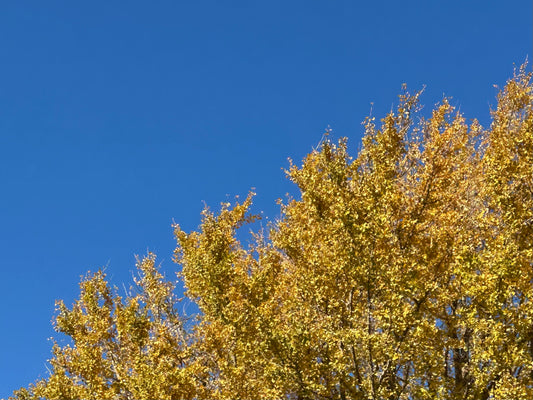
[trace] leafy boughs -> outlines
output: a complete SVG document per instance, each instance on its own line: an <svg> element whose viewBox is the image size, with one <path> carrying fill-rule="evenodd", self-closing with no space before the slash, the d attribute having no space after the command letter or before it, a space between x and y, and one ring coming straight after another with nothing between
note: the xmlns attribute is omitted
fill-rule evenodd
<svg viewBox="0 0 533 400"><path fill-rule="evenodd" d="M14 393L14 399L375 399L532 399L533 389L533 85L523 66L500 92L489 129L468 121L445 99L426 120L420 116L419 94L402 93L397 108L378 123L373 117L366 120L362 148L355 159L348 154L347 141L327 139L298 166L292 164L286 175L298 186L302 197L282 202L282 218L267 229L253 234L253 243L244 245L238 238L238 229L258 218L250 213L252 194L241 203L223 205L219 214L205 209L198 232L186 233L176 224L177 248L174 255L189 297L201 311L195 323L188 323L178 314L173 282L166 280L156 268L153 254L138 262L139 278L134 291L123 299L110 287L102 271L88 276L81 284L80 298L70 307L58 301L55 329L71 338L69 345L54 344L49 377Z"/></svg>

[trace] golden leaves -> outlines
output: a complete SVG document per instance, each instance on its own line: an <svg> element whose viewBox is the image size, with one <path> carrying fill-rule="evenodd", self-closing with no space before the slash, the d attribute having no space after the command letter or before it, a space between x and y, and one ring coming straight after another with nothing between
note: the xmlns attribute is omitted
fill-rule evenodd
<svg viewBox="0 0 533 400"><path fill-rule="evenodd" d="M224 203L217 214L205 209L198 232L185 233L178 225L173 226L178 245L174 255L189 296L202 310L196 322L187 327L176 309L175 286L159 272L152 253L138 263L137 293L121 298L110 288L102 271L89 276L80 284L81 296L70 308L58 301L56 327L72 339L72 345L54 345L51 376L16 394L17 398L191 398L436 399L533 398L533 91L530 75L522 67L499 95L492 126L486 131L475 120L470 123L445 99L427 120L420 117L419 94L402 93L399 105L378 124L373 117L366 120L363 147L355 159L350 158L346 139L325 141L298 166L291 163L287 176L301 189L301 199L282 204L282 217L245 247L238 238L238 230L258 217L250 214L253 193L242 202Z"/></svg>

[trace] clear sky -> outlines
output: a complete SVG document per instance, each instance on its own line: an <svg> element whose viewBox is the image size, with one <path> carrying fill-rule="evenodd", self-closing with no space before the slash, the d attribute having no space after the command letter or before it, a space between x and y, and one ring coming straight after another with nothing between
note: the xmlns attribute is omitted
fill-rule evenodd
<svg viewBox="0 0 533 400"><path fill-rule="evenodd" d="M256 208L272 218L280 213L274 201L294 189L282 172L289 156L298 162L316 145L329 124L335 138L347 136L354 156L361 140L362 122L374 102L373 114L380 117L392 107L404 82L414 91L428 85L422 100L428 112L446 93L468 118L476 117L488 124L490 105L495 106L496 85L502 86L514 68L532 55L532 1L425 0L421 1L292 0L192 1L27 1L3 2L0 8L0 229L0 329L0 398L9 396L12 390L47 375L45 361L50 357L54 300L63 298L69 305L78 294L78 280L88 270L104 266L114 285L130 284L135 255L156 251L169 278L177 270L171 259L175 245L171 227L173 219L189 231L198 227L204 202L216 209L219 203L257 188Z"/></svg>

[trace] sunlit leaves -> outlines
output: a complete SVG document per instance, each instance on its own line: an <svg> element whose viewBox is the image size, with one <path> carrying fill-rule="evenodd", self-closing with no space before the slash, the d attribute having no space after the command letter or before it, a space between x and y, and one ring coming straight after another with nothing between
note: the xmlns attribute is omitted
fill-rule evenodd
<svg viewBox="0 0 533 400"><path fill-rule="evenodd" d="M177 315L177 300L173 294L174 286L163 277L155 266L155 257L151 254L138 263L139 278L135 280L136 285L123 301L109 285L102 271L88 275L80 284L80 298L69 308L62 302L57 302L56 330L71 338L70 344L61 345L55 342L51 361L51 376L30 387L30 392L20 392L18 397L25 398L29 397L55 399L94 398L105 399L192 398L194 390L189 377L182 372L185 366L190 364L191 355L188 345L188 338L183 326L183 318Z"/></svg>
<svg viewBox="0 0 533 400"><path fill-rule="evenodd" d="M366 119L362 147L356 157L349 156L347 139L333 141L329 137L298 166L292 163L286 175L299 187L301 197L281 202L282 218L243 241L239 228L258 219L251 213L253 193L242 202L224 203L218 213L205 209L199 230L187 234L177 225L173 228L178 244L175 255L188 296L202 311L194 323L186 325L177 312L174 285L160 274L152 254L139 262L136 290L122 298L108 284L102 271L88 276L80 285L80 298L70 307L58 301L56 329L73 339L70 345L54 345L51 376L17 393L18 398L85 398L142 399L155 398L258 399L262 398L317 399L533 399L533 119L533 85L523 66L500 92L491 127L486 129L462 116L446 98L424 120L418 98L404 90L397 107L378 123L373 116Z"/></svg>

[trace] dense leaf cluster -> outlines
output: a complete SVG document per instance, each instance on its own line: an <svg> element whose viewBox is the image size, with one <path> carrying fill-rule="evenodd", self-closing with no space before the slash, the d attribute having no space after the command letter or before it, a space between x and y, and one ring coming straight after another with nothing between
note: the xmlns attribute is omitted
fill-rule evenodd
<svg viewBox="0 0 533 400"><path fill-rule="evenodd" d="M287 175L299 187L302 197L281 203L283 217L266 230L254 234L253 244L244 246L236 235L239 228L257 218L249 213L253 195L241 203L225 204L217 214L205 210L198 232L186 233L176 224L177 247L175 255L187 293L202 312L190 330L178 313L173 284L162 277L151 254L137 264L140 274L135 292L122 299L99 272L82 281L80 298L69 308L59 301L55 327L73 340L69 346L54 345L50 376L14 394L15 399L63 399L86 398L111 399L463 399L533 399L533 85L523 66L499 94L491 126L485 130L475 120L470 123L445 99L426 120L419 116L419 95L401 94L398 108L378 123L370 117L366 121L362 148L356 158L350 158L344 138L335 144L327 137L318 150L309 154L300 167L291 164Z"/></svg>

